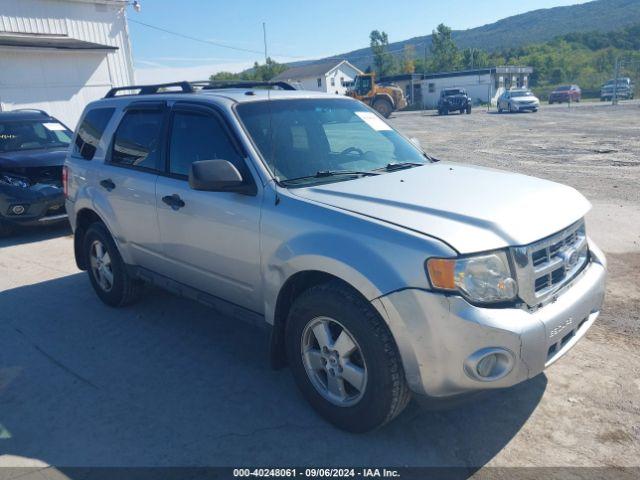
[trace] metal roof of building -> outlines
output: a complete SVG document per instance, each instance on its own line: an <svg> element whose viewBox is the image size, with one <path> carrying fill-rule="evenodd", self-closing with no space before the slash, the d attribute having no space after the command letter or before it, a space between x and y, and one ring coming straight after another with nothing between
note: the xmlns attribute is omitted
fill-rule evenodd
<svg viewBox="0 0 640 480"><path fill-rule="evenodd" d="M293 67L287 70L273 78L273 81L297 79L321 76L326 74L343 63L346 63L357 71L361 71L346 60L334 60L336 59L320 63L315 63Z"/></svg>
<svg viewBox="0 0 640 480"><path fill-rule="evenodd" d="M118 50L119 47L89 42L72 38L65 35L20 34L16 33L0 33L0 46L35 48L43 48L69 50Z"/></svg>

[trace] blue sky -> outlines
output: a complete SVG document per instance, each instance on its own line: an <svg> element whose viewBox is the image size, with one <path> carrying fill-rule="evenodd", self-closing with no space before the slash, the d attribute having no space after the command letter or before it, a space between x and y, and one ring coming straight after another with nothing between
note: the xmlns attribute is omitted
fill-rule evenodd
<svg viewBox="0 0 640 480"><path fill-rule="evenodd" d="M203 79L220 70L240 71L263 58L262 54L229 49L174 36L136 23L141 22L197 38L246 50L263 51L262 22L266 22L269 55L280 62L323 57L367 46L369 33L373 28L386 31L391 42L428 34L441 22L455 29L465 29L487 24L508 16L536 9L585 2L578 0L380 0L230 0L140 0L142 7L140 14L128 8L129 24L137 81L165 81L179 79Z"/></svg>

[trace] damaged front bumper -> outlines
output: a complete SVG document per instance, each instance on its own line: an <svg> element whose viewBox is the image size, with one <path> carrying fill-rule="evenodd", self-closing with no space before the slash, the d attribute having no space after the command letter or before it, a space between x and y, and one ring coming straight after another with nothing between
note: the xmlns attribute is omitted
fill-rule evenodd
<svg viewBox="0 0 640 480"><path fill-rule="evenodd" d="M0 222L18 225L40 225L67 220L64 195L62 188L49 184L42 184L38 183L28 187L22 187L0 184Z"/></svg>
<svg viewBox="0 0 640 480"><path fill-rule="evenodd" d="M536 376L562 356L584 336L599 314L605 291L606 264L602 253L592 244L590 263L558 296L555 301L536 310L513 308L487 308L471 305L462 297L415 289L397 291L374 300L373 304L386 320L398 346L409 386L415 393L432 397L451 397L475 391L508 387Z"/></svg>

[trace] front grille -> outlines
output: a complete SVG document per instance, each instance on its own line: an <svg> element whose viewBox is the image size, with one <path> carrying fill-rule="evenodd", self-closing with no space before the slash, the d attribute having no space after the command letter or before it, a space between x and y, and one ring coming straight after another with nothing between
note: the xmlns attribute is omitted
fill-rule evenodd
<svg viewBox="0 0 640 480"><path fill-rule="evenodd" d="M556 234L527 246L514 248L513 252L516 268L516 274L519 286L520 297L528 304L533 306L538 304L557 291L577 274L586 264L588 257L588 249L584 221L581 221Z"/></svg>

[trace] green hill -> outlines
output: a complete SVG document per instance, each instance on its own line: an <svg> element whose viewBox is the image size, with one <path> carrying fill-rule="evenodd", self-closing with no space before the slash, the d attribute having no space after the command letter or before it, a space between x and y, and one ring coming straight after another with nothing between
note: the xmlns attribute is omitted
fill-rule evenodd
<svg viewBox="0 0 640 480"><path fill-rule="evenodd" d="M597 0L583 4L536 10L503 19L494 23L466 30L453 31L453 38L460 49L472 47L491 52L536 43L543 43L561 35L584 32L607 32L640 23L640 0ZM389 44L389 52L397 54L401 53L405 45L414 45L417 56L422 56L426 46L431 46L431 34ZM372 64L373 59L370 48L364 48L330 57L348 60L364 70ZM325 62L327 58L315 61L294 63L289 66L303 64Z"/></svg>

